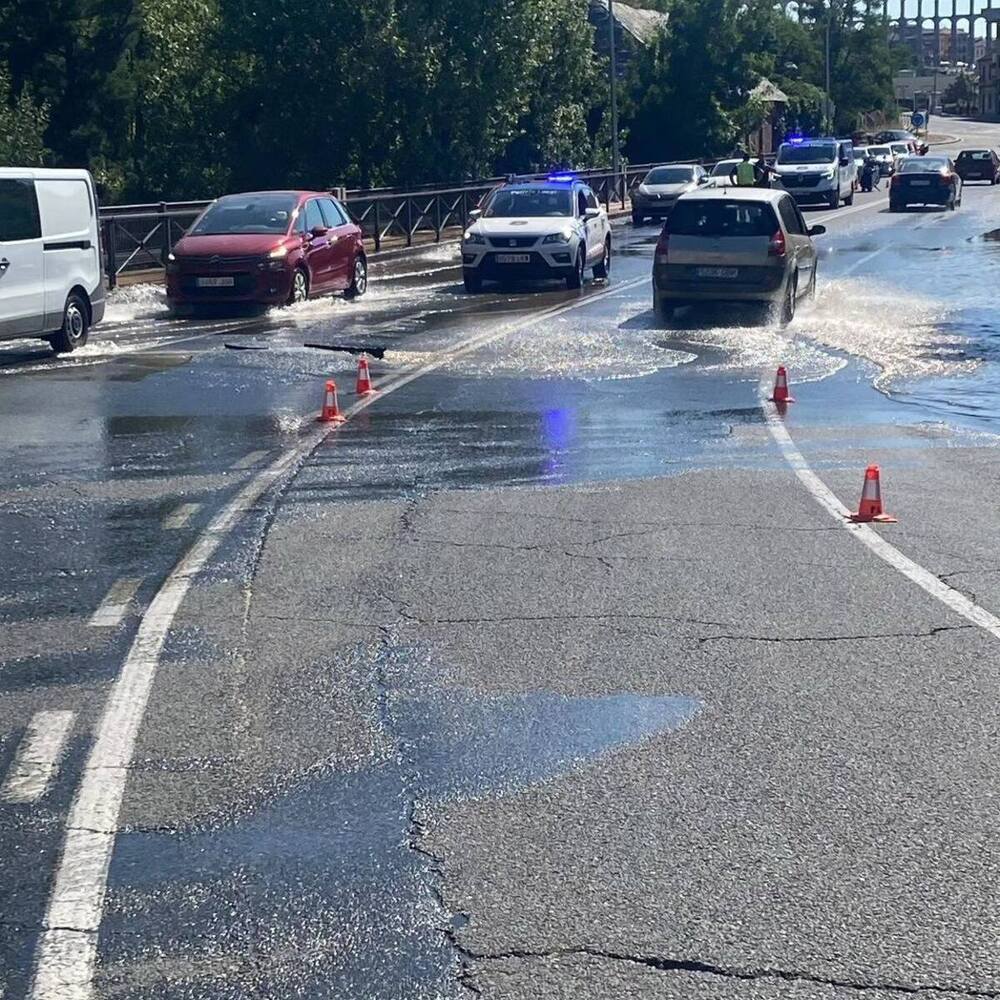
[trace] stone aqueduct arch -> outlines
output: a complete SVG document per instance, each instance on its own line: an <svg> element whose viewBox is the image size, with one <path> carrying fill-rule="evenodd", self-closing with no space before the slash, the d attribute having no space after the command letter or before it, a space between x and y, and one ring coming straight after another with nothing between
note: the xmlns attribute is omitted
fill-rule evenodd
<svg viewBox="0 0 1000 1000"><path fill-rule="evenodd" d="M941 13L946 4L941 0L896 0L879 4L877 0L864 0L864 6L869 13L879 5L887 27L896 28L901 35L908 29L927 29L933 32L934 48L939 62L943 51L942 38L950 35L949 52L956 53L958 46L958 33L963 30L973 40L978 37L984 38L987 52L994 52L1000 38L1000 0L951 0L951 14ZM799 4L794 0L782 0L787 11L798 10ZM898 10L898 14L890 14L890 6Z"/></svg>

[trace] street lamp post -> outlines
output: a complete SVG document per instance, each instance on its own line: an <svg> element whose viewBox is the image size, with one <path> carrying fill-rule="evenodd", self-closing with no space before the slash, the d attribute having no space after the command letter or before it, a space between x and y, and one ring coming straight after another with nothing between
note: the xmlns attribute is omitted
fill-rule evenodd
<svg viewBox="0 0 1000 1000"><path fill-rule="evenodd" d="M831 24L833 15L832 0L827 12L825 38L825 94L824 117L824 131L828 134L833 131L830 112L831 106Z"/></svg>
<svg viewBox="0 0 1000 1000"><path fill-rule="evenodd" d="M618 122L616 38L614 8L614 0L608 0L608 13L610 48L610 93L612 144L612 170L613 174L612 183L616 195L618 190L620 167L619 133Z"/></svg>

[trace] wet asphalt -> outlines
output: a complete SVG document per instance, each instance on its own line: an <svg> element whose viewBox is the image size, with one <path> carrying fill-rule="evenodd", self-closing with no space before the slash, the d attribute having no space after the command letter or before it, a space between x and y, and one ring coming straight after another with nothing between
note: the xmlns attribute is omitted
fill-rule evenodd
<svg viewBox="0 0 1000 1000"><path fill-rule="evenodd" d="M351 406L356 354L304 345L369 349L381 385L424 364L440 366L377 400L324 440L225 535L172 620L130 764L97 943L93 994L103 997L822 997L926 991L947 997L998 993L995 638L973 627L861 548L798 485L765 429L756 385L778 362L790 366L797 399L785 422L808 462L845 502L853 502L868 460L882 464L899 549L998 614L996 338L999 194L970 185L961 211L888 214L883 191L822 218L820 297L786 332L731 310L682 315L666 330L653 320L647 278L656 229L619 224L613 278L572 294L554 285L463 293L451 245L375 261L371 294L357 304L328 299L262 314L170 320L155 288L128 289L81 355L54 360L33 344L0 345L0 529L5 555L0 594L0 784L19 768L30 727L70 712L68 736L50 779L31 801L0 801L0 997L27 997L72 799L85 776L95 728L145 612L180 558L254 477L313 433L324 379L333 377ZM952 132L997 145L1000 127L949 121ZM456 346L494 331L502 336L454 357Z"/></svg>

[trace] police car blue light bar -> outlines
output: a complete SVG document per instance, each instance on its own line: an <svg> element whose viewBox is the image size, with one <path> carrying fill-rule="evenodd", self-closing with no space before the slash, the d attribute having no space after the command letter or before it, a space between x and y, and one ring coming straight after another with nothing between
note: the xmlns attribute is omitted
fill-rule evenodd
<svg viewBox="0 0 1000 1000"><path fill-rule="evenodd" d="M548 175L547 180L554 183L567 183L575 181L577 179L574 173L561 172Z"/></svg>

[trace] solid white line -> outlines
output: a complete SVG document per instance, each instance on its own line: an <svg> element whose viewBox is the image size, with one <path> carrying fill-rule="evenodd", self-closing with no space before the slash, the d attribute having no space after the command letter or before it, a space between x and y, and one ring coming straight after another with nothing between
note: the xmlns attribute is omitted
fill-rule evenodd
<svg viewBox="0 0 1000 1000"><path fill-rule="evenodd" d="M74 720L74 713L70 711L40 711L35 714L27 728L10 771L0 791L0 801L12 803L27 803L37 801L44 794L56 772L59 759L62 754Z"/></svg>
<svg viewBox="0 0 1000 1000"><path fill-rule="evenodd" d="M233 463L230 467L233 470L245 470L257 464L268 455L267 451L262 450L252 452Z"/></svg>
<svg viewBox="0 0 1000 1000"><path fill-rule="evenodd" d="M162 525L163 529L168 530L176 530L185 527L189 521L201 508L201 504L197 503L186 503L180 505L165 518Z"/></svg>
<svg viewBox="0 0 1000 1000"><path fill-rule="evenodd" d="M115 582L89 621L89 627L112 627L118 624L128 611L130 603L142 582L142 578L122 578Z"/></svg>
<svg viewBox="0 0 1000 1000"><path fill-rule="evenodd" d="M32 1000L86 1000L90 998L99 929L104 907L108 873L130 762L158 666L160 654L175 615L194 580L236 524L270 488L294 470L341 424L317 426L296 445L256 475L208 525L163 583L140 621L136 637L108 698L67 823L67 832L38 947L38 958L30 995ZM650 281L645 275L470 338L450 350L433 355L426 363L384 383L378 396L360 398L344 413L348 420L380 399L452 361L494 341Z"/></svg>
<svg viewBox="0 0 1000 1000"><path fill-rule="evenodd" d="M802 484L819 504L844 528L882 560L949 608L995 637L1000 638L1000 620L899 551L868 525L854 523L848 520L850 512L814 472L794 443L775 407L769 400L771 389L768 380L762 380L759 391L761 405L770 432L786 460Z"/></svg>

